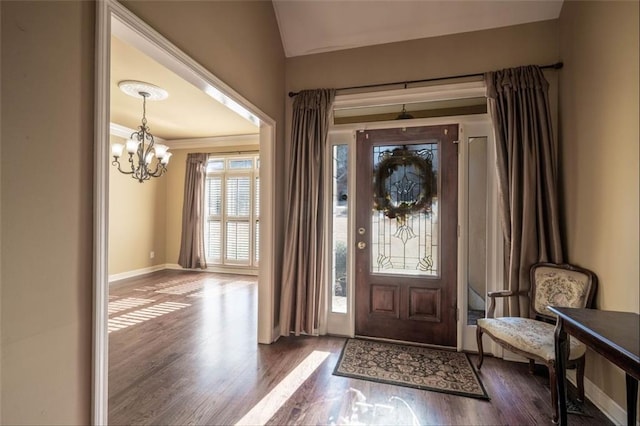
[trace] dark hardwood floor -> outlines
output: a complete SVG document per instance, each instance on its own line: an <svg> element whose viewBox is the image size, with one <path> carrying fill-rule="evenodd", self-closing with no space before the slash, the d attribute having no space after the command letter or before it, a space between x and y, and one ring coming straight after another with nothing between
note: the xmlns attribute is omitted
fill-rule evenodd
<svg viewBox="0 0 640 426"><path fill-rule="evenodd" d="M283 337L271 345L258 345L256 334L257 302L256 279L252 277L195 272L163 271L111 285L110 300L109 369L109 423L115 425L147 424L151 425L286 424L400 424L510 425L552 424L547 371L541 366L533 376L528 373L528 365L486 358L480 376L492 401L486 401L341 377L331 375L346 339L337 337ZM583 407L588 416L569 415L569 422L574 425L603 425L612 423L588 401Z"/></svg>

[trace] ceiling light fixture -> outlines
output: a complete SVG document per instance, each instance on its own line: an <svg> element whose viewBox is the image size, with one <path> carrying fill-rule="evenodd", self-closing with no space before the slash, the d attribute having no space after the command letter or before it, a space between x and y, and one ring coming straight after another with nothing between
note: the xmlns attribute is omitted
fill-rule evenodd
<svg viewBox="0 0 640 426"><path fill-rule="evenodd" d="M405 104L403 104L401 113L395 118L395 120L399 120L412 119L415 117L406 111ZM404 89L407 89L407 83L404 83Z"/></svg>
<svg viewBox="0 0 640 426"><path fill-rule="evenodd" d="M415 117L406 111L405 104L403 104L401 113L394 119L397 120L412 119Z"/></svg>
<svg viewBox="0 0 640 426"><path fill-rule="evenodd" d="M130 175L141 183L153 177L161 177L167 170L167 166L172 153L169 153L167 145L156 144L147 124L146 113L146 100L162 100L168 98L168 92L160 87L144 82L127 80L117 83L120 89L130 96L143 99L143 108L142 121L137 131L133 132L125 144L114 143L111 147L114 159L112 165L117 167L121 173ZM119 159L122 155L125 148L129 156L130 171L122 169ZM155 165L151 165L156 157Z"/></svg>

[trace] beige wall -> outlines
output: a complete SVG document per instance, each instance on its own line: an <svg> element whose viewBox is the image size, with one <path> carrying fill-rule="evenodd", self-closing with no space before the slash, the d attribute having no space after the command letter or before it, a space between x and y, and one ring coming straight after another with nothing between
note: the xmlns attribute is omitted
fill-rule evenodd
<svg viewBox="0 0 640 426"><path fill-rule="evenodd" d="M287 78L286 83L287 90L311 89L321 87L339 87L429 78L480 72L521 65L554 63L560 59L557 40L558 34L557 21L545 21L537 23L416 40L291 58L286 59Z"/></svg>
<svg viewBox="0 0 640 426"><path fill-rule="evenodd" d="M109 173L109 255L108 274L112 275L165 264L166 240L166 214L167 208L166 193L168 172L164 176L140 183L129 175L121 174L116 167L112 166ZM124 169L128 166L128 158L126 154L120 159ZM111 142L124 143L124 139L111 136ZM149 258L152 250L155 255L153 259ZM168 168L172 169L173 164L171 161Z"/></svg>
<svg viewBox="0 0 640 426"><path fill-rule="evenodd" d="M167 174L167 179L166 230L167 241L166 246L166 262L169 264L177 264L180 250L181 233L182 223L182 214L184 195L184 186L187 154L197 152L204 153L208 153L236 151L259 151L259 145L243 145L237 148L231 147L192 149L172 149L173 155L171 159L171 174Z"/></svg>
<svg viewBox="0 0 640 426"><path fill-rule="evenodd" d="M2 277L2 225L2 187L1 183L2 169L2 135L0 135L0 424L2 417L2 356L3 351L2 336ZM2 9L0 6L0 36L2 33ZM0 102L0 129L2 129L2 102ZM0 46L0 70L2 69L2 57L1 53L2 49ZM0 71L0 95L2 92L2 80L1 78L2 72Z"/></svg>
<svg viewBox="0 0 640 426"><path fill-rule="evenodd" d="M95 8L93 3L81 1L55 2L19 2L1 1L2 31L2 149L1 180L2 214L0 252L1 266L2 410L1 424L89 424L91 404L92 296L92 245L94 61ZM284 58L275 17L270 2L185 2L129 3L160 32L277 121L277 141L281 146L284 109ZM30 173L37 164L38 174Z"/></svg>
<svg viewBox="0 0 640 426"><path fill-rule="evenodd" d="M561 110L560 143L562 150L562 172L565 221L564 237L570 261L591 269L598 275L600 283L596 300L598 309L639 312L639 192L639 131L638 127L639 107L639 15L638 2L583 2L565 1L560 17L561 35L561 52L565 65L561 75ZM622 407L626 407L624 377L621 371L593 352L588 352L586 376Z"/></svg>
<svg viewBox="0 0 640 426"><path fill-rule="evenodd" d="M94 5L88 2L2 2L2 134L2 243L1 247L2 267L2 384L2 424L63 424L88 423L91 403L92 241Z"/></svg>

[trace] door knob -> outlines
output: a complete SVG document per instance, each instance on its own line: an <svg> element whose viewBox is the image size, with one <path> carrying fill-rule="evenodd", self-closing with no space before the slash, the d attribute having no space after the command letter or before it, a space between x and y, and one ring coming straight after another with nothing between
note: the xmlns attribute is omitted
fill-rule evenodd
<svg viewBox="0 0 640 426"><path fill-rule="evenodd" d="M357 245L358 249L362 250L366 248L366 243L362 241L358 242Z"/></svg>

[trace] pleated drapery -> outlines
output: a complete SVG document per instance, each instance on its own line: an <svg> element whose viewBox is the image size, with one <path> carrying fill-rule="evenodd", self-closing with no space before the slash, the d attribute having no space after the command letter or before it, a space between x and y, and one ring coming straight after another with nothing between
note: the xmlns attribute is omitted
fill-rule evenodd
<svg viewBox="0 0 640 426"><path fill-rule="evenodd" d="M289 190L286 207L282 289L281 293L280 316L281 335L288 335L292 332L296 335L303 333L313 335L318 334L321 312L324 301L325 278L324 273L325 258L324 251L324 178L323 173L327 138L331 107L336 93L333 89L302 90L296 97L293 106L291 141L288 152L287 163L290 167L289 180Z"/></svg>
<svg viewBox="0 0 640 426"><path fill-rule="evenodd" d="M182 218L182 225L181 244L178 263L185 268L199 268L203 269L207 268L204 239L204 225L203 218L204 210L205 188L206 166L208 155L204 153L192 153L187 155L185 178L183 207Z"/></svg>
<svg viewBox="0 0 640 426"><path fill-rule="evenodd" d="M547 261L555 263L563 263L563 254L560 236L560 216L557 197L558 190L556 158L548 96L548 83L539 67L527 66L486 73L485 77L489 107L495 134L499 199L501 218L505 241L505 281L507 290L527 292L530 288L529 272L532 265L537 262ZM526 293L517 298L511 298L508 315L527 317L529 313L529 300Z"/></svg>

